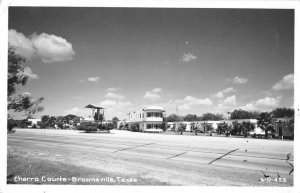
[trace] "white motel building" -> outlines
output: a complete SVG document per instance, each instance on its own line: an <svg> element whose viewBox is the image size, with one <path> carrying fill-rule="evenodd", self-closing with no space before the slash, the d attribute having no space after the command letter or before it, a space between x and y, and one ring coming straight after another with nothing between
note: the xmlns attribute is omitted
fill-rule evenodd
<svg viewBox="0 0 300 193"><path fill-rule="evenodd" d="M162 107L156 106L148 106L150 107L143 108L139 110L129 112L128 116L128 120L129 128L131 124L136 123L138 126L138 130L144 132L161 132L163 129L163 114L165 111Z"/></svg>

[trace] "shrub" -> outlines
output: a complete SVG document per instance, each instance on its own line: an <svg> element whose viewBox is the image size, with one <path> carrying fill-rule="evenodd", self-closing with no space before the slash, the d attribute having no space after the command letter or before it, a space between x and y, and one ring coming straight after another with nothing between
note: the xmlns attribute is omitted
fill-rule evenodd
<svg viewBox="0 0 300 193"><path fill-rule="evenodd" d="M114 123L107 123L106 126L106 130L110 130L114 129Z"/></svg>
<svg viewBox="0 0 300 193"><path fill-rule="evenodd" d="M139 131L138 126L136 123L134 123L130 125L130 131L137 132Z"/></svg>
<svg viewBox="0 0 300 193"><path fill-rule="evenodd" d="M112 130L114 125L112 124L114 123L105 123L107 124L98 125L98 129L102 131L106 131L105 130L107 131Z"/></svg>
<svg viewBox="0 0 300 193"><path fill-rule="evenodd" d="M96 123L90 122L84 122L80 124L77 128L78 130L82 130L86 132L91 132L96 131L98 130L98 126L100 126Z"/></svg>

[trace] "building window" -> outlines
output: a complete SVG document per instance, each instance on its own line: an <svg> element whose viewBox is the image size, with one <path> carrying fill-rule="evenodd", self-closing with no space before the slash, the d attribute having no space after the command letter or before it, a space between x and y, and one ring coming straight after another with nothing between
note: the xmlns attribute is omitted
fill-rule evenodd
<svg viewBox="0 0 300 193"><path fill-rule="evenodd" d="M158 112L147 112L146 116L149 117L163 117L162 113Z"/></svg>
<svg viewBox="0 0 300 193"><path fill-rule="evenodd" d="M152 129L152 124L147 124L147 129Z"/></svg>
<svg viewBox="0 0 300 193"><path fill-rule="evenodd" d="M159 124L155 124L154 127L156 129L160 129L160 125Z"/></svg>

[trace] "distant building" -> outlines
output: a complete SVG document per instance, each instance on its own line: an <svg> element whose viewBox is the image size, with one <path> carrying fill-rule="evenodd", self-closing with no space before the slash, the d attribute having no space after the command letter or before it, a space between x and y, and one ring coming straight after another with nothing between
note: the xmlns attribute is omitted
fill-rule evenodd
<svg viewBox="0 0 300 193"><path fill-rule="evenodd" d="M129 129L130 129L131 125L136 124L138 128L137 129L138 131L147 132L159 132L163 131L163 114L165 111L162 107L156 106L148 106L150 107L143 108L139 110L129 112L128 117L128 121L127 121Z"/></svg>
<svg viewBox="0 0 300 193"><path fill-rule="evenodd" d="M29 127L37 126L39 121L40 123L41 121L41 119L28 119L29 124L30 123Z"/></svg>

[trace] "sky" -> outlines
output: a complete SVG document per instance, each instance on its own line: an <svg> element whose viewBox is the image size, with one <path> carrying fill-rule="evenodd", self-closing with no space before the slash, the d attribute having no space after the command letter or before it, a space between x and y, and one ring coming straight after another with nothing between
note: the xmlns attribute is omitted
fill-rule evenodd
<svg viewBox="0 0 300 193"><path fill-rule="evenodd" d="M42 105L46 109L41 113L37 114L36 118L42 115L62 115L73 114L86 117L92 114L90 110L83 107L90 103L104 107L106 120L116 116L120 119L126 119L129 111L155 105L164 107L167 115L175 113L177 107L179 115L211 113L221 113L225 115L235 109L240 109L255 111L269 111L278 107L294 108L294 11L286 9L236 9L130 8L111 8L9 7L9 44L15 46L18 54L26 58L25 72L30 78L26 87L20 89L18 93L29 94L34 98L45 97Z"/></svg>

